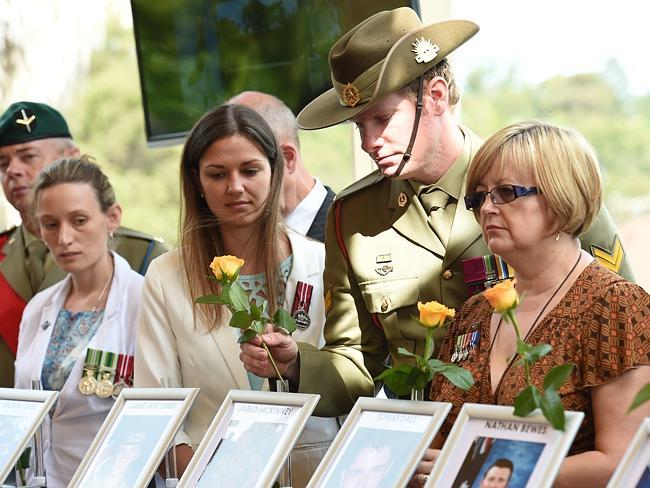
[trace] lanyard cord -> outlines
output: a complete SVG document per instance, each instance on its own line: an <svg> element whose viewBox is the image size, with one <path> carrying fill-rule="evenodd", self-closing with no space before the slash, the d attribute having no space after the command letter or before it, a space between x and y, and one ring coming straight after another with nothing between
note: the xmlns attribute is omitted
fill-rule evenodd
<svg viewBox="0 0 650 488"><path fill-rule="evenodd" d="M538 321L541 317L543 313L554 298L576 269L582 257L582 252L580 251L577 260L571 269L541 309L523 340L525 342L533 331ZM504 371L494 392L493 397L496 398L506 372L510 369L517 355L515 353ZM489 363L489 359L503 320L503 316L502 315L496 328L494 337L492 339L488 352L488 365Z"/></svg>

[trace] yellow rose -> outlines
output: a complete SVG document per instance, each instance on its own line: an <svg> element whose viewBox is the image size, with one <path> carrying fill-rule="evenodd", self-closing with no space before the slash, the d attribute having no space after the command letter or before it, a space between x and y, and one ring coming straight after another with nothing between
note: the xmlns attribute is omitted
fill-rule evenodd
<svg viewBox="0 0 650 488"><path fill-rule="evenodd" d="M423 326L432 328L445 326L444 325L447 319L455 316L455 309L450 309L435 301L424 303L418 302L418 309L420 313L420 322Z"/></svg>
<svg viewBox="0 0 650 488"><path fill-rule="evenodd" d="M222 279L223 275L230 279L237 275L238 271L243 267L245 261L235 256L227 255L215 257L210 265L215 277L220 280Z"/></svg>
<svg viewBox="0 0 650 488"><path fill-rule="evenodd" d="M497 313L502 313L515 307L519 302L519 297L515 288L515 281L508 279L496 284L482 293Z"/></svg>

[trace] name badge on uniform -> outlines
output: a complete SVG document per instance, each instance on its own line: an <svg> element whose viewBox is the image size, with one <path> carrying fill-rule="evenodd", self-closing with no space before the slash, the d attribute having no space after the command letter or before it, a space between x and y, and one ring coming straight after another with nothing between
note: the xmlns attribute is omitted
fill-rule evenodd
<svg viewBox="0 0 650 488"><path fill-rule="evenodd" d="M116 367L114 384L112 393L112 397L116 399L124 388L130 388L133 384L134 358L135 357L124 354L119 354L117 360L117 365Z"/></svg>
<svg viewBox="0 0 650 488"><path fill-rule="evenodd" d="M308 314L311 302L313 289L313 285L304 282L298 281L296 287L291 314L295 320L297 327L303 330L307 329L311 325L311 320Z"/></svg>
<svg viewBox="0 0 650 488"><path fill-rule="evenodd" d="M96 376L99 369L102 351L96 349L88 348L87 350L83 368L82 377L78 385L78 388L81 394L86 395L90 395L94 394L98 382L97 381Z"/></svg>
<svg viewBox="0 0 650 488"><path fill-rule="evenodd" d="M103 351L102 354L98 374L98 382L95 389L95 395L101 398L108 398L112 395L114 383L113 383L117 362L117 354L109 351Z"/></svg>

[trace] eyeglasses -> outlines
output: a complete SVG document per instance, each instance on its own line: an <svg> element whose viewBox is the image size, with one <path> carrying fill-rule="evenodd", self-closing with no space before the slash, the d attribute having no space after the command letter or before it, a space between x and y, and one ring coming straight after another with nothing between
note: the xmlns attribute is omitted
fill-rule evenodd
<svg viewBox="0 0 650 488"><path fill-rule="evenodd" d="M467 194L464 198L465 204L467 209L476 212L480 210L489 194L493 204L502 204L509 203L520 197L538 194L540 193L536 187L526 187L515 185L497 185L489 191L478 191Z"/></svg>

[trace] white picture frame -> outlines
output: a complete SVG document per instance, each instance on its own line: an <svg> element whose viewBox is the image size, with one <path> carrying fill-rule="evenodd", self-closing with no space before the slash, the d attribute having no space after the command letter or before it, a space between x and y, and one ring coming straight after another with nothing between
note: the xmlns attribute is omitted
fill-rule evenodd
<svg viewBox="0 0 650 488"><path fill-rule="evenodd" d="M177 488L206 486L269 488L278 476L287 458L319 400L321 395L262 391L230 390L210 425L179 482Z"/></svg>
<svg viewBox="0 0 650 488"><path fill-rule="evenodd" d="M102 486L127 486L131 488L145 488L157 469L199 392L199 388L131 388L122 390L101 427L69 484L69 488L88 486Z"/></svg>
<svg viewBox="0 0 650 488"><path fill-rule="evenodd" d="M509 479L509 488L521 487L536 488L551 487L561 465L584 418L584 412L565 411L565 432L554 429L540 413L525 417L514 416L514 407L506 406L465 403L462 408L436 461L426 487L447 488L462 486L469 488L479 486L482 478L504 470ZM513 470L503 467L503 459L512 463ZM497 467L493 464L498 460Z"/></svg>
<svg viewBox="0 0 650 488"><path fill-rule="evenodd" d="M636 488L645 488L650 487L650 417L646 417L640 425L636 433L622 458L607 485L607 488L625 487Z"/></svg>
<svg viewBox="0 0 650 488"><path fill-rule="evenodd" d="M364 479L364 485L393 486L406 486L431 442L451 408L451 404L447 402L431 402L359 397L343 425L308 484L307 488L326 488L351 485Z"/></svg>
<svg viewBox="0 0 650 488"><path fill-rule="evenodd" d="M59 395L59 391L28 390L8 388L0 388L0 485L3 484L13 469L20 456L29 443L50 410L54 405Z"/></svg>

